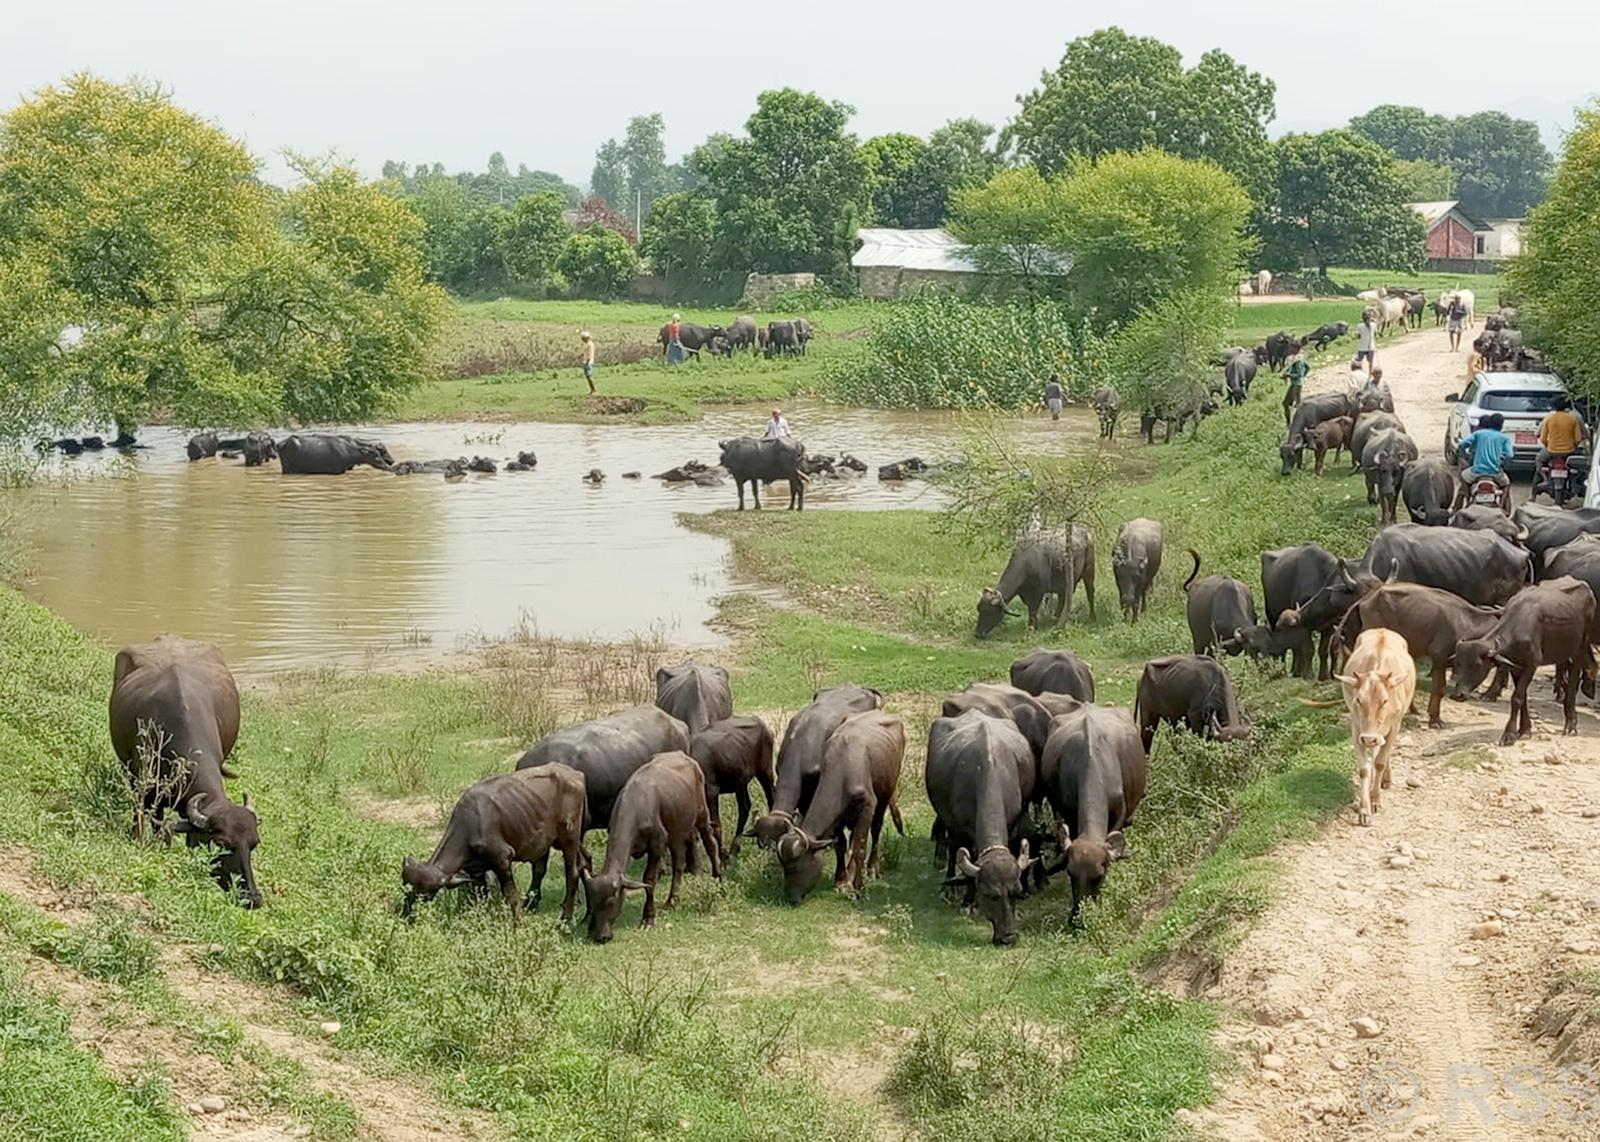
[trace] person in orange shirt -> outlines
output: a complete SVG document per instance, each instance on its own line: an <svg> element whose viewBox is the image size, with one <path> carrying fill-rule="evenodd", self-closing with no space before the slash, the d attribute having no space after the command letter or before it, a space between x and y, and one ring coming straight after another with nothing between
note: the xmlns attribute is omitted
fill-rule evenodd
<svg viewBox="0 0 1600 1142"><path fill-rule="evenodd" d="M1586 433L1582 419L1571 409L1570 401L1564 394L1555 398L1555 410L1548 414L1541 423L1539 433L1541 446L1537 457L1534 484L1534 495L1541 487L1541 477L1547 475L1550 461L1553 456L1571 456L1585 440Z"/></svg>

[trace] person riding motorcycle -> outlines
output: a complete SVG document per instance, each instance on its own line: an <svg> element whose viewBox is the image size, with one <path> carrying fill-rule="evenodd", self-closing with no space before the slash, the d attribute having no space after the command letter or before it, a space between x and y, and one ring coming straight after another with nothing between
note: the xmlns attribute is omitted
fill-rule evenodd
<svg viewBox="0 0 1600 1142"><path fill-rule="evenodd" d="M1478 481L1485 478L1491 478L1499 488L1502 509L1510 515L1510 479L1503 470L1504 461L1514 453L1514 443L1502 430L1505 418L1499 413L1488 413L1480 422L1479 428L1459 441L1456 447L1457 456L1471 459L1470 466L1461 473L1461 484L1457 492L1456 508L1462 506L1467 500L1470 488Z"/></svg>
<svg viewBox="0 0 1600 1142"><path fill-rule="evenodd" d="M1537 457L1532 493L1536 495L1541 488L1549 490L1548 478L1551 458L1558 456L1571 457L1584 442L1586 434L1582 418L1572 410L1570 401L1564 394L1554 399L1555 410L1545 417L1539 428L1540 448Z"/></svg>

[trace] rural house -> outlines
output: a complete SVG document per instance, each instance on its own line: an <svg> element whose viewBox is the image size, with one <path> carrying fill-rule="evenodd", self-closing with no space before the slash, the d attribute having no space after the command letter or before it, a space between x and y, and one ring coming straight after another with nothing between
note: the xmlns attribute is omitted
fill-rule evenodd
<svg viewBox="0 0 1600 1142"><path fill-rule="evenodd" d="M960 289L973 281L976 270L967 246L942 228L915 229L863 228L858 231L857 248L851 260L862 296L877 299L897 298L914 285L929 283Z"/></svg>
<svg viewBox="0 0 1600 1142"><path fill-rule="evenodd" d="M1481 259L1502 259L1516 257L1522 252L1523 234L1526 228L1526 218L1484 219L1487 230L1476 234L1476 254Z"/></svg>
<svg viewBox="0 0 1600 1142"><path fill-rule="evenodd" d="M1492 232L1487 224L1462 210L1458 201L1450 201L1414 203L1410 205L1422 216L1427 228L1427 258L1430 264L1444 261L1455 262L1476 260L1480 255L1478 237Z"/></svg>

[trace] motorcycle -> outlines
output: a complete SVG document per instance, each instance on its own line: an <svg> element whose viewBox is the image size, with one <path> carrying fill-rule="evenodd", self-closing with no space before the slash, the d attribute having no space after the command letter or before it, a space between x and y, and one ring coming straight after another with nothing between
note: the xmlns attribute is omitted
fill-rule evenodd
<svg viewBox="0 0 1600 1142"><path fill-rule="evenodd" d="M1483 476L1474 480L1469 488L1468 502L1474 505L1492 507L1503 512L1508 512L1509 488L1502 488L1493 477Z"/></svg>
<svg viewBox="0 0 1600 1142"><path fill-rule="evenodd" d="M1551 458L1547 479L1549 484L1551 498L1556 507L1561 508L1565 506L1569 488L1568 477L1568 456L1558 455Z"/></svg>
<svg viewBox="0 0 1600 1142"><path fill-rule="evenodd" d="M1564 508L1569 500L1582 498L1585 490L1587 466L1587 459L1581 451L1567 455L1554 455L1541 467L1536 475L1533 495L1537 496L1541 492L1547 493L1556 507Z"/></svg>

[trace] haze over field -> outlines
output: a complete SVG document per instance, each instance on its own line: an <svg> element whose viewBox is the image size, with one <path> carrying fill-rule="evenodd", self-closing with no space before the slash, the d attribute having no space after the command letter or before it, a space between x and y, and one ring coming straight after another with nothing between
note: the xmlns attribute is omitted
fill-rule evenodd
<svg viewBox="0 0 1600 1142"><path fill-rule="evenodd" d="M1043 69L1057 65L1064 43L1105 23L1106 11L1037 0L1004 0L981 7L885 0L870 5L818 0L781 36L758 8L700 0L670 6L603 0L572 8L473 0L443 8L416 0L283 0L269 10L183 0L69 0L8 11L0 49L4 105L84 67L110 78L147 74L171 86L180 102L244 137L275 179L288 176L278 150L337 151L374 176L385 160L442 162L448 170L479 169L490 152L585 183L599 142L619 132L629 116L658 109L666 117L668 152L675 158L713 132L738 130L759 91L788 85L846 101L860 112L852 126L862 138L892 130L924 134L954 116L1004 122ZM1273 132L1334 126L1380 102L1415 104L1445 115L1493 108L1536 119L1553 150L1574 106L1592 92L1600 30L1583 0L1537 0L1514 8L1484 0L1412 9L1398 25L1358 19L1355 9L1230 0L1202 6L1173 0L1134 0L1113 14L1125 30L1175 43L1190 62L1214 46L1277 81L1278 118Z"/></svg>

